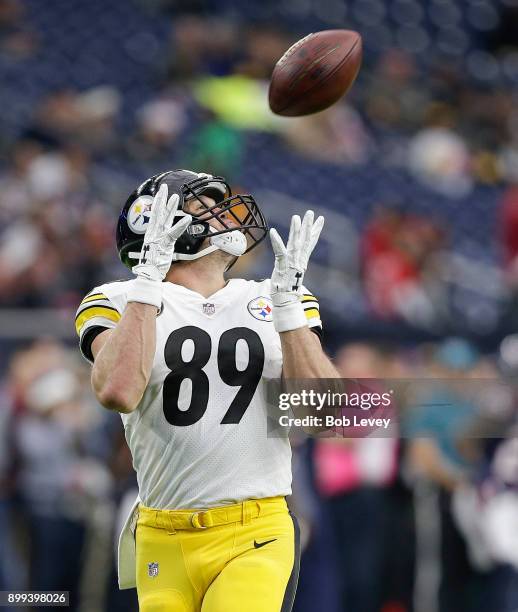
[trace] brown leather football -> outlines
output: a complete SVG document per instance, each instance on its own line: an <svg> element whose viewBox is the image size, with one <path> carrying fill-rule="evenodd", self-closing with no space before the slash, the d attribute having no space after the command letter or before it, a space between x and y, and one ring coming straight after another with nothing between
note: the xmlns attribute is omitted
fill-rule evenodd
<svg viewBox="0 0 518 612"><path fill-rule="evenodd" d="M277 63L272 74L269 91L269 106L274 113L284 116L298 116L310 114L323 110L333 104L347 92L355 80L361 64L362 54L362 41L359 33L349 30L329 30L309 34L290 47Z"/></svg>

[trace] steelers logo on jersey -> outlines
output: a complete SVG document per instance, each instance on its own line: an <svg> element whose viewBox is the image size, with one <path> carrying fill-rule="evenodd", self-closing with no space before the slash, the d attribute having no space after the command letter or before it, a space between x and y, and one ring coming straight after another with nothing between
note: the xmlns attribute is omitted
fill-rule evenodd
<svg viewBox="0 0 518 612"><path fill-rule="evenodd" d="M128 210L127 217L127 222L130 229L137 234L145 234L148 226L151 210L151 206L154 199L150 196L144 195L136 199Z"/></svg>
<svg viewBox="0 0 518 612"><path fill-rule="evenodd" d="M250 301L247 307L250 314L256 319L261 321L272 322L272 311L273 309L272 302L269 298L261 296Z"/></svg>

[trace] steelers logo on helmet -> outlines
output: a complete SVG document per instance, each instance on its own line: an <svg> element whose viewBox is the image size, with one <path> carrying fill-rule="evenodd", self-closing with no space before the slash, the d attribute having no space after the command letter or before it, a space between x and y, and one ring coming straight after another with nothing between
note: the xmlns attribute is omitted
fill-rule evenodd
<svg viewBox="0 0 518 612"><path fill-rule="evenodd" d="M153 197L146 195L142 195L135 200L130 207L127 214L127 222L130 229L136 234L145 234L149 223L151 208L153 201Z"/></svg>

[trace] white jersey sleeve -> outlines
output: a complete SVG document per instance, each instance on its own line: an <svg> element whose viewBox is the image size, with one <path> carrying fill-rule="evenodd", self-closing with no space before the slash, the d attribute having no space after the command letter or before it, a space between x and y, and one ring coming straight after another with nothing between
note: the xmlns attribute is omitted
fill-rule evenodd
<svg viewBox="0 0 518 612"><path fill-rule="evenodd" d="M91 351L91 343L98 333L106 329L115 328L122 315L127 303L126 294L130 281L117 281L99 286L90 291L81 302L76 313L75 323L76 331L79 337L79 343L81 354L92 364L93 358Z"/></svg>

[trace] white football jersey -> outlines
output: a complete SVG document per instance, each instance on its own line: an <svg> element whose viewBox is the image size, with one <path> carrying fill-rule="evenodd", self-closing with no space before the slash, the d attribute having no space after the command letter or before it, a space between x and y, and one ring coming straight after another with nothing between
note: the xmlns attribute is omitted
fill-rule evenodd
<svg viewBox="0 0 518 612"><path fill-rule="evenodd" d="M259 282L233 279L223 288L207 298L182 286L164 282L162 311L157 318L157 346L150 380L142 399L134 413L121 415L138 480L140 497L144 505L160 509L207 508L235 503L246 499L291 494L291 450L287 438L267 437L266 379L280 378L282 370L282 355L280 338L273 326L269 279ZM109 283L98 287L87 295L78 309L76 323L82 354L91 361L91 341L102 329L115 327L127 304L127 292L134 280ZM317 299L304 289L302 299L309 325L319 332L321 325Z"/></svg>

